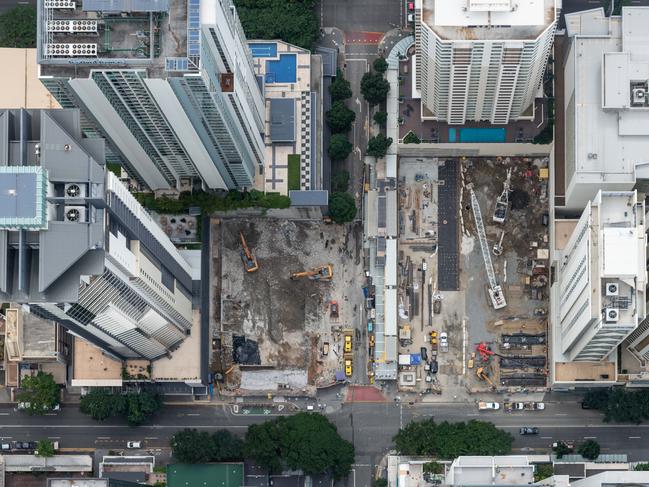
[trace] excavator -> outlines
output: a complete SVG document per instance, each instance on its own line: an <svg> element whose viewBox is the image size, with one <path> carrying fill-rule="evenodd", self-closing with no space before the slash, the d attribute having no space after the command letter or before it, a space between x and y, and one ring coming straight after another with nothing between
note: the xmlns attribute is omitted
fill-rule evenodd
<svg viewBox="0 0 649 487"><path fill-rule="evenodd" d="M315 268L308 271L304 271L291 273L290 278L294 280L304 277L307 277L312 280L321 281L330 281L333 277L333 264L328 264Z"/></svg>
<svg viewBox="0 0 649 487"><path fill-rule="evenodd" d="M242 261L244 265L245 270L249 273L256 272L259 268L257 261L255 257L250 250L248 246L245 238L242 232L240 232L240 239L242 248L240 253Z"/></svg>
<svg viewBox="0 0 649 487"><path fill-rule="evenodd" d="M479 379L484 381L488 383L491 387L491 388L495 390L496 386L487 374L484 369L484 367L480 367L476 370L476 374Z"/></svg>

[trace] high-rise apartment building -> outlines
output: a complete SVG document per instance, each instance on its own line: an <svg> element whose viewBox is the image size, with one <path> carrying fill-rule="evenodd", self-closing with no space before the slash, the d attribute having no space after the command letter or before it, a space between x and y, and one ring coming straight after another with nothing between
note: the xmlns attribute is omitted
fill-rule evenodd
<svg viewBox="0 0 649 487"><path fill-rule="evenodd" d="M553 288L554 353L556 362L601 361L611 354L622 341L639 326L646 313L646 302L645 291L647 283L646 260L645 206L643 202L638 200L636 192L600 192L586 207L561 253L557 265L557 280Z"/></svg>
<svg viewBox="0 0 649 487"><path fill-rule="evenodd" d="M463 124L468 121L488 121L494 124L505 124L513 120L533 117L533 102L539 91L553 41L557 15L555 0L418 0L416 14L416 34L417 56L416 85L421 94L422 118L442 121L452 124Z"/></svg>
<svg viewBox="0 0 649 487"><path fill-rule="evenodd" d="M106 137L108 161L124 164L131 175L153 189L188 189L199 180L205 188L235 189L251 186L257 174L263 170L263 80L257 80L251 58L232 0L39 0L38 17L38 57L42 80L63 107L79 107L83 114L83 133Z"/></svg>
<svg viewBox="0 0 649 487"><path fill-rule="evenodd" d="M183 341L192 328L192 295L193 283L188 264L163 232L112 172L106 170L103 139L82 137L79 111L75 109L0 111L0 301L22 304L32 313L62 325L72 333L97 345L119 359L138 358L155 359L166 355Z"/></svg>

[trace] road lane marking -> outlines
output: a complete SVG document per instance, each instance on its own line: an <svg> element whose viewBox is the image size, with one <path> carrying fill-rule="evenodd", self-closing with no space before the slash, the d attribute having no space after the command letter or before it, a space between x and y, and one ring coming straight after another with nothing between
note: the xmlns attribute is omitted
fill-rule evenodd
<svg viewBox="0 0 649 487"><path fill-rule="evenodd" d="M555 416L567 416L567 413L555 413Z"/></svg>
<svg viewBox="0 0 649 487"><path fill-rule="evenodd" d="M186 416L200 416L200 413L187 413Z"/></svg>
<svg viewBox="0 0 649 487"><path fill-rule="evenodd" d="M541 439L553 439L553 437L541 437Z"/></svg>
<svg viewBox="0 0 649 487"><path fill-rule="evenodd" d="M145 440L156 440L159 438L157 437L145 437Z"/></svg>
<svg viewBox="0 0 649 487"><path fill-rule="evenodd" d="M6 412L2 412L1 414L0 412L0 415L5 416L7 416L11 413Z"/></svg>
<svg viewBox="0 0 649 487"><path fill-rule="evenodd" d="M595 439L598 437L592 436L585 437L587 436L583 437L585 439Z"/></svg>
<svg viewBox="0 0 649 487"><path fill-rule="evenodd" d="M48 439L55 440L57 440L61 438L62 437L56 436L52 436L48 437Z"/></svg>
<svg viewBox="0 0 649 487"><path fill-rule="evenodd" d="M627 438L632 439L641 439L641 437L639 436L630 436Z"/></svg>
<svg viewBox="0 0 649 487"><path fill-rule="evenodd" d="M112 437L97 437L97 439L102 440L107 440L111 438Z"/></svg>

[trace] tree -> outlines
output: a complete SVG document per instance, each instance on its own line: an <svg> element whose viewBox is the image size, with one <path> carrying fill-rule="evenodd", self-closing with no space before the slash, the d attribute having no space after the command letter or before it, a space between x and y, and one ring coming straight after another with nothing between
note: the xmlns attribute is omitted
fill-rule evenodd
<svg viewBox="0 0 649 487"><path fill-rule="evenodd" d="M588 392L585 396L582 405L588 408L596 409L604 413L604 421L627 422L639 423L645 420L649 419L649 391L645 390L630 391L624 388L613 388L609 389L600 389Z"/></svg>
<svg viewBox="0 0 649 487"><path fill-rule="evenodd" d="M336 480L345 477L351 470L351 466L354 460L354 449L352 444L340 437L334 425L323 415L311 413L299 413L292 416L280 417L262 424L252 425L248 428L244 444L244 455L274 473L284 469L301 470L308 474L330 473Z"/></svg>
<svg viewBox="0 0 649 487"><path fill-rule="evenodd" d="M331 178L331 188L332 192L344 192L348 190L349 186L349 181L350 177L349 172L344 170L335 173Z"/></svg>
<svg viewBox="0 0 649 487"><path fill-rule="evenodd" d="M21 387L22 391L17 397L18 401L25 403L26 406L24 410L31 414L41 415L59 405L60 389L54 380L52 374L41 372L39 371L36 375L26 376L21 380Z"/></svg>
<svg viewBox="0 0 649 487"><path fill-rule="evenodd" d="M54 444L51 440L47 439L38 441L36 451L36 456L46 458L54 456L55 452Z"/></svg>
<svg viewBox="0 0 649 487"><path fill-rule="evenodd" d="M350 82L343 77L342 71L338 69L336 73L336 76L329 87L329 91L331 95L333 102L337 101L346 100L352 96L352 92Z"/></svg>
<svg viewBox="0 0 649 487"><path fill-rule="evenodd" d="M351 126L354 121L356 116L355 112L347 107L343 101L335 101L330 110L325 113L327 123L333 134L347 132L351 129Z"/></svg>
<svg viewBox="0 0 649 487"><path fill-rule="evenodd" d="M36 32L37 16L35 7L24 5L18 5L0 16L0 47L25 48L32 48L36 47Z"/></svg>
<svg viewBox="0 0 649 487"><path fill-rule="evenodd" d="M433 456L443 459L449 459L464 455L505 455L511 452L513 437L508 433L498 429L491 423L473 420L466 422L453 423L443 422L438 424L431 420L425 420L417 422L412 422L398 432L394 438L396 450L401 454L408 455Z"/></svg>
<svg viewBox="0 0 649 487"><path fill-rule="evenodd" d="M158 411L162 406L162 401L158 395L147 391L141 391L138 393L130 393L126 395L127 407L127 412L126 419L130 425L135 426L142 424Z"/></svg>
<svg viewBox="0 0 649 487"><path fill-rule="evenodd" d="M122 417L126 419L130 425L135 426L139 425L145 422L159 410L162 406L162 401L158 395L147 391L141 391L137 393L117 394L101 389L94 389L80 399L80 411L91 416L95 420L102 421L111 417Z"/></svg>
<svg viewBox="0 0 649 487"><path fill-rule="evenodd" d="M383 478L378 478L380 479L375 479L372 484L372 487L388 487L388 484L387 479Z"/></svg>
<svg viewBox="0 0 649 487"><path fill-rule="evenodd" d="M587 440L578 447L577 452L586 459L593 460L597 459L600 453L600 445L596 441L592 440Z"/></svg>
<svg viewBox="0 0 649 487"><path fill-rule="evenodd" d="M444 465L433 461L434 462L429 462L424 464L423 467L423 472L425 473L438 474L443 474L445 471Z"/></svg>
<svg viewBox="0 0 649 487"><path fill-rule="evenodd" d="M561 459L564 455L569 454L570 454L574 451L565 443L560 441L553 446L553 450L557 458L557 459Z"/></svg>
<svg viewBox="0 0 649 487"><path fill-rule="evenodd" d="M535 469L534 477L535 483L554 475L553 464L538 464Z"/></svg>
<svg viewBox="0 0 649 487"><path fill-rule="evenodd" d="M212 440L214 456L211 461L220 462L238 460L242 460L243 450L243 441L238 437L226 430L217 430L212 436Z"/></svg>
<svg viewBox="0 0 649 487"><path fill-rule="evenodd" d="M173 457L179 462L192 464L199 463L207 463L213 460L213 440L211 436L208 432L187 428L176 433L171 440L171 445Z"/></svg>
<svg viewBox="0 0 649 487"><path fill-rule="evenodd" d="M636 464L634 468L635 471L649 471L649 463L639 463L641 464Z"/></svg>
<svg viewBox="0 0 649 487"><path fill-rule="evenodd" d="M382 74L378 73L367 72L362 76L360 87L362 95L368 102L372 106L381 103L385 100L390 89L389 82L384 78Z"/></svg>
<svg viewBox="0 0 649 487"><path fill-rule="evenodd" d="M414 132L410 131L409 131L403 139L403 143L406 144L418 144L421 142L419 138Z"/></svg>
<svg viewBox="0 0 649 487"><path fill-rule="evenodd" d="M343 223L352 222L356 215L357 210L353 196L346 192L332 192L329 198L329 212L332 219L337 223Z"/></svg>
<svg viewBox="0 0 649 487"><path fill-rule="evenodd" d="M373 119L375 123L381 127L385 127L387 123L387 112L383 111L379 111L374 114Z"/></svg>
<svg viewBox="0 0 649 487"><path fill-rule="evenodd" d="M388 64L384 57L378 57L373 63L373 67L376 72L383 74L388 68Z"/></svg>
<svg viewBox="0 0 649 487"><path fill-rule="evenodd" d="M387 137L381 133L377 135L372 137L368 140L368 144L367 155L373 156L379 158L385 156L389 147L392 143L392 138Z"/></svg>
<svg viewBox="0 0 649 487"><path fill-rule="evenodd" d="M315 12L315 0L293 0L289 2L282 0L266 0L262 2L255 0L236 0L235 5L247 38L252 39L280 39L303 48L311 50L319 36L319 20Z"/></svg>
<svg viewBox="0 0 649 487"><path fill-rule="evenodd" d="M334 161L346 159L348 155L352 152L353 146L347 139L344 135L340 134L336 134L331 137L328 150L329 157Z"/></svg>

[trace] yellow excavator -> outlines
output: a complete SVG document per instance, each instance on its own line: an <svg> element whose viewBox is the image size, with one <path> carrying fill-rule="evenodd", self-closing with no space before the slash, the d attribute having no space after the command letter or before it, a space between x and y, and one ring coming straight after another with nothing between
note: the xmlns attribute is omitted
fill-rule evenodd
<svg viewBox="0 0 649 487"><path fill-rule="evenodd" d="M245 238L242 232L240 232L240 239L242 248L240 253L242 261L244 265L245 270L249 273L256 272L259 268L257 261L255 257L250 250L248 246Z"/></svg>
<svg viewBox="0 0 649 487"><path fill-rule="evenodd" d="M495 390L496 386L487 374L484 369L484 367L480 367L476 370L476 374L479 379L484 381L488 383L491 387L491 388Z"/></svg>
<svg viewBox="0 0 649 487"><path fill-rule="evenodd" d="M333 264L328 264L326 265L311 269L312 270L291 273L290 278L294 280L304 277L307 277L312 280L321 281L330 281L333 277Z"/></svg>

